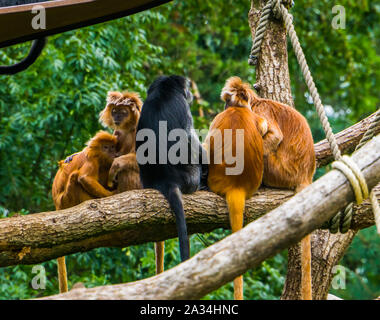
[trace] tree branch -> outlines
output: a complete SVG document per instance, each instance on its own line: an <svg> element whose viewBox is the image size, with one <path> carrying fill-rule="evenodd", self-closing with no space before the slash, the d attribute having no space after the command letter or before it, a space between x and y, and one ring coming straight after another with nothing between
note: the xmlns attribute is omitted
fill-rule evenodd
<svg viewBox="0 0 380 320"><path fill-rule="evenodd" d="M189 260L157 276L132 283L105 286L88 289L79 289L63 294L48 297L45 299L197 299L214 290L250 269L256 267L267 258L297 242L335 214L337 210L347 205L354 197L351 186L345 177L340 171L332 170L321 178L280 206L259 219L251 223L241 230L231 235L202 251ZM380 135L353 154L353 159L362 171L370 190L380 179Z"/></svg>
<svg viewBox="0 0 380 320"><path fill-rule="evenodd" d="M173 218L163 197L157 192L150 190L136 190L100 200L92 200L75 207L64 210L3 219L0 220L0 267L21 264L34 264L74 253L87 251L99 247L122 247L171 238L177 235ZM184 196L184 204L190 233L196 233L209 232L220 227L229 228L228 211L224 199L212 193L199 192L194 195ZM260 189L259 194L247 201L246 222L252 221L278 206L293 195L293 191L274 189ZM367 202L357 208L362 214L361 218L354 217L353 228L360 229L373 224L371 205ZM364 131L369 122L370 116L356 125L341 132L339 136L354 139ZM328 154L325 150L326 141L315 144L317 161L325 161ZM353 144L345 142L342 150ZM165 225L164 231L160 226Z"/></svg>
<svg viewBox="0 0 380 320"><path fill-rule="evenodd" d="M352 153L362 137L367 130L371 123L375 117L376 111L374 113L359 122L348 128L336 134L336 136L340 151L344 154ZM331 151L328 141L325 139L315 144L315 149L317 156L317 167L322 167L328 164L334 160ZM380 134L380 126L375 131L375 135Z"/></svg>

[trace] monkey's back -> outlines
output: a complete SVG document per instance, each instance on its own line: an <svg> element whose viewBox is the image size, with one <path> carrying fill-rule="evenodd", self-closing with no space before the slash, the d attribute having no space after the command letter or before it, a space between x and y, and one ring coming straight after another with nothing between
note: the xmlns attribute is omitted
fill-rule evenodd
<svg viewBox="0 0 380 320"><path fill-rule="evenodd" d="M230 107L216 116L210 127L210 135L214 129L219 129L222 137L222 146L218 148L216 143L209 140L210 136L208 138L210 160L208 178L208 185L212 191L221 195L225 195L230 189L244 189L247 198L251 197L255 191L259 188L262 180L264 163L263 162L263 145L262 138L257 128L258 122L259 121L257 115L247 108L235 107ZM244 166L241 172L236 175L228 175L225 168L232 168L237 164L227 164L224 156L225 150L229 153L232 149L232 155L235 157L244 152L243 164ZM236 144L236 129L244 129L244 143L237 147ZM225 129L232 129L232 145L225 138ZM222 159L222 163L215 163L215 155Z"/></svg>
<svg viewBox="0 0 380 320"><path fill-rule="evenodd" d="M152 147L155 151L155 159L157 163L148 163L142 164L139 158L139 151L137 154L140 172L140 177L144 188L153 188L161 191L167 188L168 185L174 185L178 186L182 193L191 193L196 191L199 187L202 173L201 164L185 163L171 164L168 157L167 158L167 163L159 163L160 158L165 152L168 156L170 150L173 145L179 143L178 141L167 141L165 148L160 144L160 124L165 123L167 134L173 130L182 129L186 134L188 139L184 148L191 149L191 129L193 129L193 123L189 107L185 100L175 95L171 95L167 93L166 100L161 97L154 94L149 95L143 105L137 128L137 135L140 130L149 129L155 133L154 138L154 144ZM143 142L136 139L136 151L143 144L148 142ZM167 140L167 137L162 138Z"/></svg>
<svg viewBox="0 0 380 320"><path fill-rule="evenodd" d="M313 137L307 121L295 108L276 102L270 100L260 99L260 103L253 107L254 112L263 117L269 119L276 121L283 134L283 139L276 152L270 154L265 160L263 183L268 186L283 188L295 188L301 185L307 185L311 183L315 170L315 155Z"/></svg>
<svg viewBox="0 0 380 320"><path fill-rule="evenodd" d="M63 162L66 160L59 161L59 168L55 176L52 186L52 197L56 208L60 207L60 203L58 203L59 199L59 196L64 190L70 175L73 171L78 170L84 164L86 157L85 153L83 151L75 155L71 158L73 159L67 163Z"/></svg>

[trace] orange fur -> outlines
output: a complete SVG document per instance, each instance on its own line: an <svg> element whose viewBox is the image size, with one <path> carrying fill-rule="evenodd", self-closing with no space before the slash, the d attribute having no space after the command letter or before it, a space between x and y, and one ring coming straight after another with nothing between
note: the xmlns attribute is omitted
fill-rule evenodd
<svg viewBox="0 0 380 320"><path fill-rule="evenodd" d="M105 189L108 177L108 173L115 155L117 141L116 137L104 131L100 131L87 143L87 147L81 152L72 156L72 160L67 162L59 161L59 168L54 180L52 187L52 195L56 210L68 208L77 205L82 202L94 198L104 197L112 195L111 191ZM58 270L59 286L60 292L67 292L68 290L65 257L61 257L57 259L58 265ZM112 148L104 151L104 146Z"/></svg>
<svg viewBox="0 0 380 320"><path fill-rule="evenodd" d="M107 186L108 172L114 158L100 149L106 144L116 148L117 139L116 137L104 131L99 131L87 144L88 146L81 152L73 156L71 161L67 163L63 161L59 161L59 169L53 182L52 191L52 196L57 210L74 206L84 201L89 199L110 196L112 192L105 189L106 184Z"/></svg>
<svg viewBox="0 0 380 320"><path fill-rule="evenodd" d="M295 189L297 193L307 186L312 183L312 181L316 166L314 145L311 131L306 119L294 108L284 104L268 99L263 99L258 97L248 84L245 84L244 89L247 89L250 105L253 111L267 120L268 124L268 132L264 137L264 167L263 184L267 186L280 188ZM301 296L303 300L312 300L311 267L311 250L310 237L308 234L301 242L301 261L302 269Z"/></svg>
<svg viewBox="0 0 380 320"><path fill-rule="evenodd" d="M130 123L137 123L142 106L142 101L138 93L130 92L120 92L112 91L107 93L107 102L106 106L100 113L100 121L105 127L109 127L113 129L130 129ZM126 121L119 126L115 125L111 112L113 107L127 108L131 110L132 114L130 119L126 119Z"/></svg>
<svg viewBox="0 0 380 320"><path fill-rule="evenodd" d="M250 104L254 112L268 121L268 132L264 137L265 168L264 169L263 184L267 186L280 188L295 189L304 187L312 183L312 179L315 171L316 164L313 137L307 121L296 109L284 104L268 99L261 99L250 88Z"/></svg>
<svg viewBox="0 0 380 320"><path fill-rule="evenodd" d="M109 172L108 181L108 185L109 187L113 186L113 183L116 179L117 185L116 193L120 193L126 191L138 189L142 189L142 185L140 180L139 169L135 153L130 153L117 157L113 162L111 168Z"/></svg>
<svg viewBox="0 0 380 320"><path fill-rule="evenodd" d="M226 201L228 205L232 231L235 232L241 229L243 225L243 219L245 204L245 199L249 198L256 192L260 185L262 180L264 166L263 159L263 143L262 134L266 134L266 121L258 116L250 110L248 97L240 79L236 77L227 80L226 84L222 91L221 97L226 103L227 109L216 116L210 126L210 131L206 139L205 145L209 153L210 159L208 178L208 185L211 190L216 193L226 197ZM244 167L241 173L237 175L226 175L226 168L234 166L226 163L224 156L224 151L230 148L235 155L244 153ZM242 275L234 280L234 295L235 299L243 299L243 284ZM239 150L236 142L236 129L244 129L244 143ZM225 129L232 129L232 145L229 145L225 140ZM217 146L215 131L220 130L222 139L221 148ZM219 155L222 160L222 164L215 163L215 159Z"/></svg>
<svg viewBox="0 0 380 320"><path fill-rule="evenodd" d="M135 147L136 128L139 119L142 106L142 101L137 93L129 92L109 92L107 96L107 104L105 108L100 114L100 121L103 125L115 130L114 133L118 140L118 156L114 161L111 168L108 183L109 187L115 182L117 182L117 193L135 189L139 189L142 187L139 175L139 168L136 160ZM116 124L112 112L115 107L119 112L123 109L125 109L126 115L119 124Z"/></svg>

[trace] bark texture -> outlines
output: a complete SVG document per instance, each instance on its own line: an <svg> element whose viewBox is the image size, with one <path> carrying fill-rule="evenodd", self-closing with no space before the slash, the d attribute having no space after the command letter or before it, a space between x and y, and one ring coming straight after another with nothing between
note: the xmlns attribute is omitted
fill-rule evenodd
<svg viewBox="0 0 380 320"><path fill-rule="evenodd" d="M22 264L36 264L65 255L79 252L83 252L100 247L125 247L132 245L169 239L177 236L174 219L164 198L154 190L136 190L100 200L93 200L70 209L4 219L0 222L0 267ZM218 228L229 228L228 211L225 201L215 194L203 191L189 196L184 196L185 211L190 233L198 233L209 232ZM257 219L272 209L277 207L292 197L294 193L288 190L270 189L260 189L256 195L247 201L245 216L245 224ZM358 230L374 225L374 219L371 206L369 201L365 201L361 206L355 206L352 225L352 230ZM133 208L137 206L147 208L142 213ZM109 208L110 215L104 216L104 207ZM145 203L153 202L154 198L155 207L148 207ZM136 219L137 213L140 218ZM196 206L191 205L196 202Z"/></svg>
<svg viewBox="0 0 380 320"><path fill-rule="evenodd" d="M264 36L262 44L260 57L256 69L256 82L255 87L261 97L267 98L285 103L291 106L295 106L292 98L289 77L288 58L286 32L284 24L281 20L274 19L273 14L271 14L272 19L269 21L266 34ZM249 13L249 24L251 29L252 39L254 39L257 24L258 24L262 9L268 0L252 0L251 7Z"/></svg>
<svg viewBox="0 0 380 320"><path fill-rule="evenodd" d="M161 194L154 190L134 190L106 198L87 201L77 206L64 210L40 213L8 218L0 220L0 267L21 264L34 264L78 252L83 252L99 247L124 247L149 242L155 242L172 238L177 236L174 216L171 212L167 202ZM189 233L196 233L209 232L220 227L229 228L228 210L225 200L212 192L200 191L192 195L183 195L183 201ZM246 223L253 221L292 197L293 192L288 190L260 189L254 197L248 200L245 218Z"/></svg>
<svg viewBox="0 0 380 320"><path fill-rule="evenodd" d="M364 134L365 133L375 117L375 112L369 116L352 126L336 134L335 135L340 149L343 154L347 154L352 153ZM328 141L325 139L315 144L315 150L317 155L317 167L322 167L326 165L334 160L331 151ZM380 126L375 131L375 135L380 134Z"/></svg>
<svg viewBox="0 0 380 320"><path fill-rule="evenodd" d="M100 200L92 200L70 209L9 218L0 220L0 267L21 264L34 264L78 252L83 252L100 247L122 247L172 238L177 235L173 218L164 199L159 193L152 190L136 190ZM209 192L199 192L193 195L184 195L184 204L190 233L196 233L209 232L217 228L229 228L227 204L221 197ZM251 222L286 201L293 195L293 191L263 188L251 199L247 201L245 218L247 222ZM352 228L356 230L373 225L374 221L370 204L367 200L360 206L356 206L354 210L360 214L354 214ZM365 120L358 124L343 131L349 133L348 140L360 134L370 121ZM316 153L318 162L325 158L326 154L324 145L328 142L322 142L315 144ZM351 144L345 143L345 147Z"/></svg>
<svg viewBox="0 0 380 320"><path fill-rule="evenodd" d="M249 269L257 266L264 260L292 244L297 242L335 214L336 210L343 207L353 200L354 195L349 183L343 174L336 170L332 170L324 176L280 206L259 219L249 224L244 228L209 247L203 250L192 258L169 270L154 277L131 283L105 286L88 289L77 289L67 293L49 297L45 299L198 299L228 282ZM353 158L363 173L370 189L375 185L380 178L380 156L378 152L380 145L380 135L354 154ZM327 252L334 255L334 247Z"/></svg>

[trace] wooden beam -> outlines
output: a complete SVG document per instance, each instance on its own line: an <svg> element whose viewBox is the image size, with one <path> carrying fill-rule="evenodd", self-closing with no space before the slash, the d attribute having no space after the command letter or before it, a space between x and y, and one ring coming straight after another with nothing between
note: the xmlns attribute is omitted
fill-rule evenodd
<svg viewBox="0 0 380 320"><path fill-rule="evenodd" d="M31 40L88 26L134 14L160 5L172 1L170 0L55 0L30 4L0 8L0 48ZM32 8L37 5L44 6L46 15L46 29L34 29L32 26L32 20L36 14L32 13Z"/></svg>

